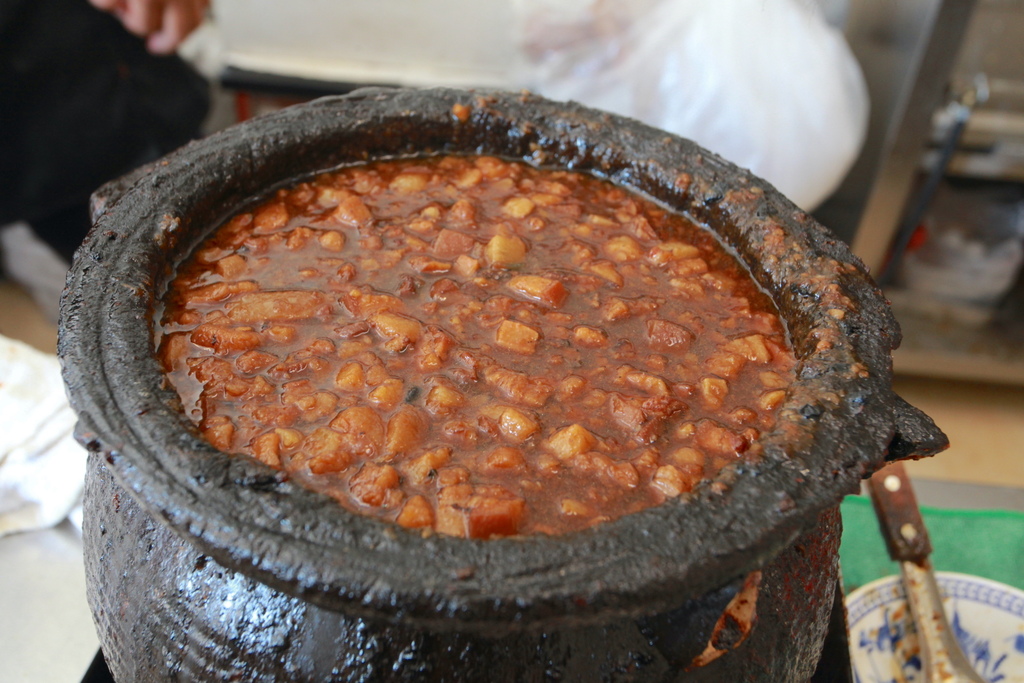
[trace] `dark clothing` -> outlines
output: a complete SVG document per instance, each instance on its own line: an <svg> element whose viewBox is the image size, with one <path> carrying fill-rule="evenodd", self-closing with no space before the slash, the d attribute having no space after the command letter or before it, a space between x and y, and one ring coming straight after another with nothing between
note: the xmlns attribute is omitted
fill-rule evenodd
<svg viewBox="0 0 1024 683"><path fill-rule="evenodd" d="M177 56L153 56L146 51L144 41L126 31L115 17L91 7L86 0L0 0L0 225L22 219L32 225L37 234L68 259L88 229L88 197L98 186L166 153L197 136L209 103L207 83Z"/></svg>

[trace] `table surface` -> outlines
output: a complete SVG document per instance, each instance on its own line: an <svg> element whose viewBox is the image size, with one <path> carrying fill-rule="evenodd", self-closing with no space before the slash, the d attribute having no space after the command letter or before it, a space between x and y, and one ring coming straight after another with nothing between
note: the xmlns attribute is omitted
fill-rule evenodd
<svg viewBox="0 0 1024 683"><path fill-rule="evenodd" d="M85 579L80 535L73 526L66 522L55 528L0 538L0 659L3 664L4 680L20 683L79 683L99 648L85 596ZM960 509L1006 509L1024 511L1024 489L916 480L914 484L921 505Z"/></svg>
<svg viewBox="0 0 1024 683"><path fill-rule="evenodd" d="M99 646L85 596L85 582L81 540L77 530L66 522L56 528L7 536L0 540L0 660L3 664L3 680L15 683L73 683L81 681Z"/></svg>

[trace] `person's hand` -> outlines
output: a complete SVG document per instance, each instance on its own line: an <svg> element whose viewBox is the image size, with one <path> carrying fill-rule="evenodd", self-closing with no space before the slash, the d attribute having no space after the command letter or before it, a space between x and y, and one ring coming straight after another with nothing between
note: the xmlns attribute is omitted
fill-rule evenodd
<svg viewBox="0 0 1024 683"><path fill-rule="evenodd" d="M175 51L179 44L202 22L209 0L89 0L91 4L118 17L127 30L146 39L147 50L156 54L169 54Z"/></svg>

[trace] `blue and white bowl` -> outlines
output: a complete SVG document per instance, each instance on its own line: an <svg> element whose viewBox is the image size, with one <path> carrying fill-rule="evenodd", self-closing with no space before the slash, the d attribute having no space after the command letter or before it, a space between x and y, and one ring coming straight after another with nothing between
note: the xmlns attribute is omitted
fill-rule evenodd
<svg viewBox="0 0 1024 683"><path fill-rule="evenodd" d="M937 580L951 628L968 658L981 676L991 683L1024 683L1024 591L988 579L951 572L936 572ZM923 683L917 637L899 576L889 576L870 583L852 592L846 599L853 667L856 683Z"/></svg>

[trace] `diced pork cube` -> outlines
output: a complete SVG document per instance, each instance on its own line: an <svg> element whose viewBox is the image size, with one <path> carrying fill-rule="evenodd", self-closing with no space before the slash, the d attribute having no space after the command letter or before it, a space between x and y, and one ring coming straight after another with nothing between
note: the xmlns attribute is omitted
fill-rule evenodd
<svg viewBox="0 0 1024 683"><path fill-rule="evenodd" d="M540 407L545 404L554 390L553 383L544 377L534 377L506 368L496 365L484 368L484 378L486 382L499 390L503 395L516 402L532 407Z"/></svg>
<svg viewBox="0 0 1024 683"><path fill-rule="evenodd" d="M527 216L534 210L535 206L534 202L528 198L524 197L514 197L506 200L502 208L504 214L510 217L517 218L523 218Z"/></svg>
<svg viewBox="0 0 1024 683"><path fill-rule="evenodd" d="M451 449L447 447L439 447L430 450L410 461L404 465L404 470L412 482L416 484L422 484L432 477L436 475L437 471L449 462L451 458Z"/></svg>
<svg viewBox="0 0 1024 683"><path fill-rule="evenodd" d="M517 471L525 469L527 463L522 452L517 448L502 446L495 449L490 453L486 457L483 464L486 469L498 472Z"/></svg>
<svg viewBox="0 0 1024 683"><path fill-rule="evenodd" d="M591 512L590 508L585 504L575 499L569 498L564 498L560 503L560 509L562 514L569 516L584 516L590 514Z"/></svg>
<svg viewBox="0 0 1024 683"><path fill-rule="evenodd" d="M556 308L562 305L569 294L560 281L545 277L532 275L522 275L511 278L506 285L515 292L528 299L532 299Z"/></svg>
<svg viewBox="0 0 1024 683"><path fill-rule="evenodd" d="M396 378L389 378L382 382L369 393L368 400L375 405L384 410L390 410L400 403L405 394L404 383L400 380Z"/></svg>
<svg viewBox="0 0 1024 683"><path fill-rule="evenodd" d="M506 407L501 413L498 422L499 428L503 436L513 443L521 443L541 429L538 421L524 412L512 407Z"/></svg>
<svg viewBox="0 0 1024 683"><path fill-rule="evenodd" d="M187 291L185 297L189 304L207 304L222 301L234 295L257 291L259 287L255 281L246 281L234 282L220 282L200 287ZM221 259L225 261L229 259Z"/></svg>
<svg viewBox="0 0 1024 683"><path fill-rule="evenodd" d="M464 277L470 277L476 274L480 266L480 260L464 254L456 257L453 265L455 272Z"/></svg>
<svg viewBox="0 0 1024 683"><path fill-rule="evenodd" d="M666 241L654 247L649 251L648 258L654 263L658 265L663 265L671 261L676 261L698 257L700 253L698 248L687 243L676 241Z"/></svg>
<svg viewBox="0 0 1024 683"><path fill-rule="evenodd" d="M281 202L273 202L257 210L253 218L253 234L267 234L285 226L289 218L289 214L286 206Z"/></svg>
<svg viewBox="0 0 1024 683"><path fill-rule="evenodd" d="M466 189L479 184L483 177L482 173L479 169L474 168L463 171L456 179L455 186L461 189Z"/></svg>
<svg viewBox="0 0 1024 683"><path fill-rule="evenodd" d="M264 404L266 405L255 405L250 407L252 418L261 424L285 428L290 427L300 418L300 411L295 405Z"/></svg>
<svg viewBox="0 0 1024 683"><path fill-rule="evenodd" d="M616 267L611 261L603 260L596 260L587 265L587 270L603 278L620 288L624 283L624 278Z"/></svg>
<svg viewBox="0 0 1024 683"><path fill-rule="evenodd" d="M580 395L587 386L587 381L582 377L575 375L569 375L560 382L557 388L557 396L559 400L565 401L570 400Z"/></svg>
<svg viewBox="0 0 1024 683"><path fill-rule="evenodd" d="M772 358L772 354L767 345L764 336L760 334L755 334L732 340L726 344L726 348L742 355L749 361L757 363L766 363L770 362Z"/></svg>
<svg viewBox="0 0 1024 683"><path fill-rule="evenodd" d="M652 348L663 351L684 352L688 349L694 338L694 334L682 326L675 323L659 319L651 319L646 322L646 331L648 342Z"/></svg>
<svg viewBox="0 0 1024 683"><path fill-rule="evenodd" d="M280 447L283 449L291 449L299 445L299 443L303 440L304 436L299 430L283 428L277 428L273 431L280 437Z"/></svg>
<svg viewBox="0 0 1024 683"><path fill-rule="evenodd" d="M624 396L613 392L608 394L608 405L610 414L614 421L623 427L628 433L633 434L637 433L648 419L641 407L642 400Z"/></svg>
<svg viewBox="0 0 1024 683"><path fill-rule="evenodd" d="M368 462L353 476L350 482L350 489L352 496L364 504L375 507L384 506L390 499L389 493L396 489L400 482L399 474L392 465L372 463Z"/></svg>
<svg viewBox="0 0 1024 683"><path fill-rule="evenodd" d="M547 448L564 460L592 449L597 443L597 438L585 428L578 424L573 424L554 433L548 440L546 444Z"/></svg>
<svg viewBox="0 0 1024 683"><path fill-rule="evenodd" d="M269 466L280 469L281 463L280 455L281 451L281 437L277 430L272 430L259 435L251 440L249 445L249 449L256 458Z"/></svg>
<svg viewBox="0 0 1024 683"><path fill-rule="evenodd" d="M435 415L447 415L452 413L465 404L465 398L461 392L454 388L445 384L439 383L432 387L428 393L424 401L425 405L430 412Z"/></svg>
<svg viewBox="0 0 1024 683"><path fill-rule="evenodd" d="M466 255L471 251L476 243L473 237L457 231L445 228L440 231L434 241L431 248L433 254L441 258L452 258L461 255Z"/></svg>
<svg viewBox="0 0 1024 683"><path fill-rule="evenodd" d="M456 342L451 336L436 326L429 325L424 328L417 349L417 365L422 372L432 372L438 370L449 358L452 352L456 347Z"/></svg>
<svg viewBox="0 0 1024 683"><path fill-rule="evenodd" d="M573 337L575 344L585 347L594 348L607 346L608 342L608 336L604 331L598 328L580 325L573 328Z"/></svg>
<svg viewBox="0 0 1024 683"><path fill-rule="evenodd" d="M346 469L353 461L353 456L347 449L347 443L343 434L328 428L318 428L305 439L301 446L301 451L308 454L307 466L312 473L317 474L336 472Z"/></svg>
<svg viewBox="0 0 1024 683"><path fill-rule="evenodd" d="M679 469L672 465L663 465L656 471L652 481L652 485L667 497L676 497L687 491L691 490L693 485L693 481L685 477Z"/></svg>
<svg viewBox="0 0 1024 683"><path fill-rule="evenodd" d="M534 354L540 335L536 330L520 322L506 319L497 328L495 341L497 345L507 350L522 354Z"/></svg>
<svg viewBox="0 0 1024 683"><path fill-rule="evenodd" d="M397 523L406 528L425 528L433 526L435 518L433 509L428 501L421 495L414 495L406 503L396 519Z"/></svg>
<svg viewBox="0 0 1024 683"><path fill-rule="evenodd" d="M352 288L349 292L342 296L342 301L345 307L354 317L366 317L384 311L400 311L404 309L404 304L400 298L386 294L377 294L371 291Z"/></svg>
<svg viewBox="0 0 1024 683"><path fill-rule="evenodd" d="M759 405L766 411L771 411L776 409L784 400L787 393L783 390L773 390L764 393L758 400Z"/></svg>
<svg viewBox="0 0 1024 683"><path fill-rule="evenodd" d="M421 330L421 323L414 319L402 315L386 312L376 314L370 318L369 322L380 335L386 339L385 348L392 351L399 352L404 350L416 342L419 338Z"/></svg>
<svg viewBox="0 0 1024 683"><path fill-rule="evenodd" d="M313 393L296 399L294 404L301 412L300 419L304 422L317 422L334 413L338 405L338 397L331 393L326 391L317 391Z"/></svg>
<svg viewBox="0 0 1024 683"><path fill-rule="evenodd" d="M366 376L363 367L359 362L352 361L342 366L336 377L335 386L344 391L360 391L366 386Z"/></svg>
<svg viewBox="0 0 1024 683"><path fill-rule="evenodd" d="M465 483L469 481L471 475L468 468L458 465L451 465L440 468L437 472L436 478L438 487L442 488Z"/></svg>
<svg viewBox="0 0 1024 683"><path fill-rule="evenodd" d="M331 427L342 434L345 449L356 455L371 457L379 452L383 444L385 431L383 422L374 409L364 406L354 406L345 409L330 423Z"/></svg>
<svg viewBox="0 0 1024 683"><path fill-rule="evenodd" d="M209 323L196 327L189 336L193 344L211 349L218 355L225 355L252 350L261 344L260 335L250 327L230 327Z"/></svg>
<svg viewBox="0 0 1024 683"><path fill-rule="evenodd" d="M733 455L747 451L750 443L741 435L709 419L705 419L698 423L695 435L695 442L703 451L716 455Z"/></svg>
<svg viewBox="0 0 1024 683"><path fill-rule="evenodd" d="M729 389L728 383L723 379L716 377L706 377L701 379L700 384L700 391L704 402L706 406L716 409L721 407L728 393Z"/></svg>
<svg viewBox="0 0 1024 683"><path fill-rule="evenodd" d="M240 323L285 322L309 319L329 312L329 302L323 293L314 291L294 290L292 291L257 292L244 294L228 306L228 317L235 322Z"/></svg>
<svg viewBox="0 0 1024 683"><path fill-rule="evenodd" d="M734 379L741 371L747 361L745 357L741 355L723 350L709 357L704 365L704 369L711 374L724 379Z"/></svg>
<svg viewBox="0 0 1024 683"><path fill-rule="evenodd" d="M216 263L216 270L219 275L228 279L232 279L246 272L248 268L247 262L244 257L238 254L232 254L220 259Z"/></svg>
<svg viewBox="0 0 1024 683"><path fill-rule="evenodd" d="M332 252L341 252L345 244L345 239L343 233L333 230L323 232L319 235L318 240L319 244L327 251Z"/></svg>
<svg viewBox="0 0 1024 683"><path fill-rule="evenodd" d="M251 350L243 353L235 360L235 364L239 371L248 374L255 374L273 365L279 361L278 357L272 354L255 350Z"/></svg>
<svg viewBox="0 0 1024 683"><path fill-rule="evenodd" d="M222 451L230 451L232 446L236 429L230 418L222 416L215 416L205 420L201 429L204 437L211 444L216 448Z"/></svg>
<svg viewBox="0 0 1024 683"><path fill-rule="evenodd" d="M669 271L678 276L683 277L698 275L708 272L708 264L703 258L689 258L676 261L671 261L669 265Z"/></svg>
<svg viewBox="0 0 1024 683"><path fill-rule="evenodd" d="M500 267L510 267L522 264L526 254L526 244L519 236L498 234L492 237L486 246L484 256L490 264Z"/></svg>
<svg viewBox="0 0 1024 683"><path fill-rule="evenodd" d="M463 224L472 223L475 218L475 208L472 202L465 199L460 199L453 204L450 209L448 215L452 220L457 221Z"/></svg>
<svg viewBox="0 0 1024 683"><path fill-rule="evenodd" d="M332 214L332 218L346 225L353 227L358 227L369 223L372 218L372 214L363 201L355 196L349 195L340 202Z"/></svg>
<svg viewBox="0 0 1024 683"><path fill-rule="evenodd" d="M419 445L429 426L426 419L419 409L411 406L404 406L389 419L386 430L385 445L385 452L392 456L408 452Z"/></svg>
<svg viewBox="0 0 1024 683"><path fill-rule="evenodd" d="M412 193L422 191L427 185L429 181L429 177L422 173L400 173L393 178L389 186L390 189L400 193Z"/></svg>
<svg viewBox="0 0 1024 683"><path fill-rule="evenodd" d="M409 266L418 272L431 274L446 273L452 269L452 263L448 261L443 261L425 256L412 256L407 261Z"/></svg>
<svg viewBox="0 0 1024 683"><path fill-rule="evenodd" d="M665 379L656 375L638 370L629 369L624 374L624 379L629 385L653 395L658 396L666 396L670 394L668 384Z"/></svg>
<svg viewBox="0 0 1024 683"><path fill-rule="evenodd" d="M636 260L642 257L644 253L643 248L631 237L627 235L620 235L608 239L604 246L605 251L614 261L623 262Z"/></svg>
<svg viewBox="0 0 1024 683"><path fill-rule="evenodd" d="M629 317L632 313L628 303L622 299L613 296L604 306L602 313L604 320L611 322L617 321Z"/></svg>
<svg viewBox="0 0 1024 683"><path fill-rule="evenodd" d="M439 494L439 503L437 525L438 531L450 535L483 539L499 536L513 535L517 533L525 512L525 501L499 486L490 485L472 486L464 484L443 488Z"/></svg>

